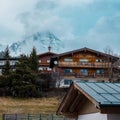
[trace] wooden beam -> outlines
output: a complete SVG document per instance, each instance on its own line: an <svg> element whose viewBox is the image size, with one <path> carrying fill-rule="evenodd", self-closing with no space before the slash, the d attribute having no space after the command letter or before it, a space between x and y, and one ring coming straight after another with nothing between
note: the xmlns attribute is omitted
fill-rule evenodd
<svg viewBox="0 0 120 120"><path fill-rule="evenodd" d="M79 90L77 91L79 91L87 98L96 106L99 107L99 103L92 97L82 89L78 86L75 84L75 88Z"/></svg>
<svg viewBox="0 0 120 120"><path fill-rule="evenodd" d="M80 100L78 106L75 107L77 108L75 108L78 113L80 111L82 107L84 107L84 104L86 101L87 100L84 95L82 95ZM82 106L80 107L81 104Z"/></svg>
<svg viewBox="0 0 120 120"><path fill-rule="evenodd" d="M79 104L81 96L82 97L80 93L77 92L77 95L70 107L69 110L71 112L77 111L76 110L76 108Z"/></svg>
<svg viewBox="0 0 120 120"><path fill-rule="evenodd" d="M68 91L68 92L64 97L60 105L59 106L59 107L56 113L57 114L59 115L63 113L62 112L63 108L68 101L71 93L73 92L74 88L74 84L72 84Z"/></svg>
<svg viewBox="0 0 120 120"><path fill-rule="evenodd" d="M106 113L109 114L120 114L120 106L104 106L100 107L100 112L104 114Z"/></svg>
<svg viewBox="0 0 120 120"><path fill-rule="evenodd" d="M70 107L74 100L77 96L77 91L78 90L74 89L69 96L67 101L63 108L62 112L64 112L69 111L69 107Z"/></svg>
<svg viewBox="0 0 120 120"><path fill-rule="evenodd" d="M79 115L75 112L70 113L72 112L66 112L64 113L63 114L63 115L69 118L77 118L78 116Z"/></svg>

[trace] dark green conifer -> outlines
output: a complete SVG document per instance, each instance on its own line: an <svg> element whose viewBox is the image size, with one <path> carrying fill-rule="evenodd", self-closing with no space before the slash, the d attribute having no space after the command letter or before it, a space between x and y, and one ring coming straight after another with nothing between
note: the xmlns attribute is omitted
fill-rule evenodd
<svg viewBox="0 0 120 120"><path fill-rule="evenodd" d="M33 72L38 72L38 59L36 49L34 46L30 55L30 60L29 58L30 62L30 67Z"/></svg>
<svg viewBox="0 0 120 120"><path fill-rule="evenodd" d="M7 46L4 53L5 65L3 66L2 73L4 75L9 75L10 73L10 64L9 60L10 60L9 50L8 46Z"/></svg>

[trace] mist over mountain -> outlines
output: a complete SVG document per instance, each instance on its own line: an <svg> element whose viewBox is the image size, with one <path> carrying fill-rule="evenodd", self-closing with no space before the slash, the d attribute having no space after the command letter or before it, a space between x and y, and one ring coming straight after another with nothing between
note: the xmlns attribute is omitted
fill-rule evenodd
<svg viewBox="0 0 120 120"><path fill-rule="evenodd" d="M26 37L21 41L16 42L12 43L9 47L10 53L10 55L15 56L19 56L21 54L30 54L30 51L31 53L33 47L35 47L37 51L38 54L43 52L47 52L48 50L48 48L49 44L52 48L52 51L55 52L59 51L60 49L61 47L62 49L62 41L53 34L54 33L48 32L38 32L36 33ZM0 48L0 50L3 51L4 51L5 47L6 48L5 44L4 47L1 43Z"/></svg>

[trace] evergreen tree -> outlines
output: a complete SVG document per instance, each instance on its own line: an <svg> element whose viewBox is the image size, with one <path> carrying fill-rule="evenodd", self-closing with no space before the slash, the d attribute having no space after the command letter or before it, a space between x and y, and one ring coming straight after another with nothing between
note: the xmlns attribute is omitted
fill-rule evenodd
<svg viewBox="0 0 120 120"><path fill-rule="evenodd" d="M35 97L39 96L39 91L38 91L36 86L35 83L35 76L32 74L31 69L29 66L29 58L27 56L23 55L22 55L19 60L17 64L16 65L16 70L12 76L11 74L12 84L12 94L13 96L22 97Z"/></svg>
<svg viewBox="0 0 120 120"><path fill-rule="evenodd" d="M36 48L34 46L30 55L30 60L29 58L30 62L30 67L32 71L37 72L38 72L38 59L36 51Z"/></svg>
<svg viewBox="0 0 120 120"><path fill-rule="evenodd" d="M10 65L9 58L10 60L9 50L8 46L7 46L4 53L5 65L3 66L2 73L4 75L9 75L10 73Z"/></svg>

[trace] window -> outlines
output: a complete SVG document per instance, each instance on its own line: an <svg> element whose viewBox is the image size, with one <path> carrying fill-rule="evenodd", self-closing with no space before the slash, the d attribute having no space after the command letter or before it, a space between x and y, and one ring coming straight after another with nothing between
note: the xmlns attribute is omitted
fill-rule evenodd
<svg viewBox="0 0 120 120"><path fill-rule="evenodd" d="M0 75L2 75L2 69L0 69Z"/></svg>
<svg viewBox="0 0 120 120"><path fill-rule="evenodd" d="M96 62L102 62L102 59L96 59Z"/></svg>
<svg viewBox="0 0 120 120"><path fill-rule="evenodd" d="M95 71L97 72L95 73L100 74L104 74L104 70L103 69L99 69Z"/></svg>
<svg viewBox="0 0 120 120"><path fill-rule="evenodd" d="M52 69L48 67L47 70L47 71L51 71Z"/></svg>
<svg viewBox="0 0 120 120"><path fill-rule="evenodd" d="M72 80L65 79L64 82L65 85L68 85L72 84Z"/></svg>
<svg viewBox="0 0 120 120"><path fill-rule="evenodd" d="M10 60L10 65L15 65L17 61L12 60L11 62Z"/></svg>
<svg viewBox="0 0 120 120"><path fill-rule="evenodd" d="M42 71L44 69L41 67L39 67L39 70Z"/></svg>
<svg viewBox="0 0 120 120"><path fill-rule="evenodd" d="M47 60L47 63L50 63L50 60Z"/></svg>
<svg viewBox="0 0 120 120"><path fill-rule="evenodd" d="M41 63L41 60L39 60L39 63Z"/></svg>
<svg viewBox="0 0 120 120"><path fill-rule="evenodd" d="M82 75L88 75L88 70L86 69L81 69L80 72Z"/></svg>
<svg viewBox="0 0 120 120"><path fill-rule="evenodd" d="M4 65L5 63L5 61L0 61L0 65Z"/></svg>
<svg viewBox="0 0 120 120"><path fill-rule="evenodd" d="M65 57L64 62L72 62L74 60L71 58L66 58Z"/></svg>
<svg viewBox="0 0 120 120"><path fill-rule="evenodd" d="M80 62L83 63L87 63L88 61L88 59L80 59Z"/></svg>
<svg viewBox="0 0 120 120"><path fill-rule="evenodd" d="M47 70L47 67L43 67L43 70Z"/></svg>
<svg viewBox="0 0 120 120"><path fill-rule="evenodd" d="M64 72L67 73L72 73L72 69L65 69Z"/></svg>

